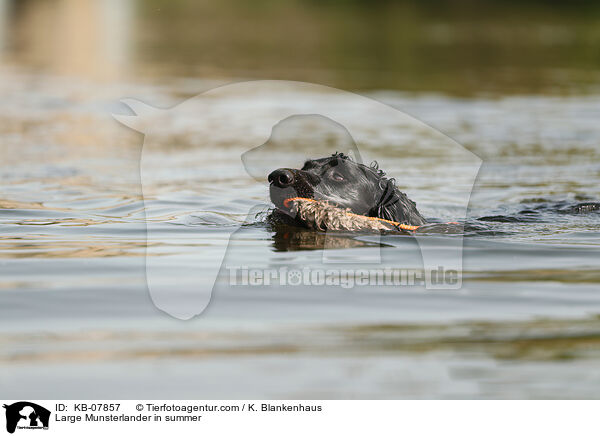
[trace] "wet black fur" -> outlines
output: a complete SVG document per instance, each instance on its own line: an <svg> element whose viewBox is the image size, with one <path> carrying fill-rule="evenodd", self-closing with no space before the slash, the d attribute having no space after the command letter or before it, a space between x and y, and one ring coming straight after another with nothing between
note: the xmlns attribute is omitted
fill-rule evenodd
<svg viewBox="0 0 600 436"><path fill-rule="evenodd" d="M280 211L287 209L282 205L285 199L297 196L319 200L323 200L343 208L349 208L353 213L395 221L403 224L416 225L424 225L426 221L416 208L416 204L408 198L406 194L398 190L394 178L387 178L384 172L380 170L376 162L369 166L358 163L342 153L336 153L329 157L308 160L301 169L281 168L272 172L269 176L271 200Z"/></svg>

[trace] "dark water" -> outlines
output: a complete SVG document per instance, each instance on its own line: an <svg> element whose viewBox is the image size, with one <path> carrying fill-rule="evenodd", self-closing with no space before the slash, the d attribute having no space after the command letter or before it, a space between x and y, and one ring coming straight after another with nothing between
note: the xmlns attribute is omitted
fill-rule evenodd
<svg viewBox="0 0 600 436"><path fill-rule="evenodd" d="M165 109L214 86L215 81L177 77L187 67L206 78L205 59L189 46L203 26L189 27L183 41L175 44L180 53L190 53L190 66L174 61L167 49L148 54L160 41L149 29L162 29L171 21L154 16L150 7L116 14L117 21L131 14L140 20L133 41L137 70L154 65L154 79L134 77L97 81L70 64L76 78L61 76L33 52L12 50L1 70L0 98L0 385L6 397L171 398L597 398L600 386L600 212L595 205L600 201L600 98L590 90L593 63L585 54L568 64L569 78L552 89L553 66L536 64L531 77L517 72L528 66L524 52L510 87L491 74L491 84L475 94L460 74L451 74L452 82L438 82L439 75L416 83L421 66L407 76L372 75L372 58L360 64L368 71L331 80L330 84L376 89L363 94L393 106L448 136L482 159L465 218L456 198L469 168L435 148L435 133L364 116L366 138L359 148L365 163L375 159L416 203L424 216L444 222L463 219L476 228L465 238L463 284L459 290L427 290L421 286L353 287L307 286L229 287L222 273L207 311L186 323L157 310L148 293L145 270L147 249L165 261L153 273L177 292L193 280L212 287L211 272L230 243L225 262L258 268L312 268L332 265L370 265L374 257L404 268L423 268L414 239L406 235L340 235L327 250L318 249L322 237L312 232L277 233L260 221L270 206L266 181L267 170L336 151L339 141L301 123L289 129L290 136L249 169L241 164L246 142L256 131L231 128L219 110L241 115L263 111L255 94L215 98L213 112L191 112L161 129L160 141L141 159L144 136L117 123L110 113L129 113L118 99L131 96ZM548 60L574 45L595 47L588 17L559 20L556 15L539 18L533 53ZM233 30L225 49L245 57L248 64L237 69L231 55L211 60L217 75L242 76L255 64L268 64L278 51L245 52ZM479 41L482 47L512 48L509 30L516 26L527 36L535 33L517 24L497 25L496 40ZM361 56L355 54L323 61L318 78L333 77ZM268 98L303 111L307 96L292 94ZM468 28L426 19L440 38ZM431 246L442 254L451 245L452 235L430 235ZM482 84L491 65L474 69L473 84ZM309 34L296 62L313 56ZM296 65L284 55L280 78ZM292 78L311 80L310 64ZM319 95L326 107L339 105L334 98ZM462 99L439 93L455 91L472 96ZM419 30L407 35L408 41L424 40ZM391 91L386 88L437 91L418 93ZM20 11L21 27L34 18ZM351 25L341 19L331 33ZM43 71L30 72L36 58ZM334 12L313 12L323 20ZM44 18L43 6L30 6ZM563 94L567 82L576 88ZM365 87L360 77L372 78ZM205 56L219 56L216 48Z"/></svg>

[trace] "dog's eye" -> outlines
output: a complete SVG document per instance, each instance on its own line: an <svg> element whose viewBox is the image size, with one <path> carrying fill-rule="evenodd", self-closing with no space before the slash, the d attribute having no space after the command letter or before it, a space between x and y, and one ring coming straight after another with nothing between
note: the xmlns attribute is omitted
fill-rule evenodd
<svg viewBox="0 0 600 436"><path fill-rule="evenodd" d="M339 182L344 181L344 177L341 174L337 173L333 173L331 177L332 177L332 179Z"/></svg>

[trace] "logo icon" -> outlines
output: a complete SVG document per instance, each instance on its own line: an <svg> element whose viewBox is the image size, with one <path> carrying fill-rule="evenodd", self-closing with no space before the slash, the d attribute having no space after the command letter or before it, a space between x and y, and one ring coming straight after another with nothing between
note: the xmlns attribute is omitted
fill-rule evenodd
<svg viewBox="0 0 600 436"><path fill-rule="evenodd" d="M31 402L22 401L7 405L2 405L6 410L6 428L9 433L14 433L16 429L48 429L50 416L51 412L43 407Z"/></svg>

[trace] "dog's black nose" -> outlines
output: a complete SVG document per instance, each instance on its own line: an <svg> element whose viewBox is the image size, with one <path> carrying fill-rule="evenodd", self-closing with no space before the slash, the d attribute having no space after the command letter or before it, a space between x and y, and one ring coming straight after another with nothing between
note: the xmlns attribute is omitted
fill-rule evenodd
<svg viewBox="0 0 600 436"><path fill-rule="evenodd" d="M271 173L268 177L268 181L278 187L283 188L290 186L294 180L294 176L292 172L286 169L277 169Z"/></svg>

